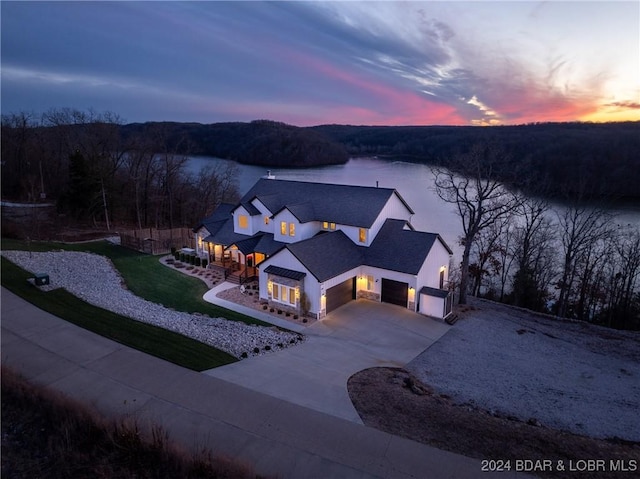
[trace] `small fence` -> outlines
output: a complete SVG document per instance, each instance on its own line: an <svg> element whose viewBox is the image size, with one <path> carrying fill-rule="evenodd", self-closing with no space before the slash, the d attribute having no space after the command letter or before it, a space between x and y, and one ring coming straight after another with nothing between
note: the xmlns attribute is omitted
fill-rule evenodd
<svg viewBox="0 0 640 479"><path fill-rule="evenodd" d="M179 249L183 247L195 248L195 243L194 234L190 228L177 228L160 230L153 228L146 228L146 229L126 231L119 233L121 245L130 249L154 255L165 254L171 252L172 247Z"/></svg>

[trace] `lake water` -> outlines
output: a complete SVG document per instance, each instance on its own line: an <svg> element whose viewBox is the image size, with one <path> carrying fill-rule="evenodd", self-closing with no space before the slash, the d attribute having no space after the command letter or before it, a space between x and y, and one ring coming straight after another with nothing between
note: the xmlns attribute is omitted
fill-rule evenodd
<svg viewBox="0 0 640 479"><path fill-rule="evenodd" d="M376 186L388 188L395 188L416 213L411 221L416 230L439 233L453 250L457 259L460 259L461 249L457 241L462 233L461 222L452 204L446 203L439 198L433 189L434 177L427 165L385 160L374 158L353 158L345 164L303 169L271 168L271 174L280 179L368 186ZM190 157L189 168L194 173L214 162L235 163L239 169L238 186L241 194L246 193L257 180L267 174L267 168L240 164L211 157ZM640 204L635 207L616 211L618 224L640 224Z"/></svg>

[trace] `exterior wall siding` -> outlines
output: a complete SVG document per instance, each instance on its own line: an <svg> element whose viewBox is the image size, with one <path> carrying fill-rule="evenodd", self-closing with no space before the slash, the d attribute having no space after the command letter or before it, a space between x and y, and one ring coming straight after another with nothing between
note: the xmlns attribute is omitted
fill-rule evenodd
<svg viewBox="0 0 640 479"><path fill-rule="evenodd" d="M263 271L271 264L281 267L306 273L306 275L300 283L300 289L306 293L310 303L310 313L319 314L321 300L320 285L314 276L287 250L283 250L275 256L267 259L260 264L259 273L259 297L264 300L271 301L268 285L269 275Z"/></svg>
<svg viewBox="0 0 640 479"><path fill-rule="evenodd" d="M260 211L260 215L252 217L253 225L255 233L256 232L260 231L268 233L274 233L274 221L270 218L272 214L268 208L261 202L257 198L252 201L252 204ZM265 225L265 217L269 217L269 223Z"/></svg>
<svg viewBox="0 0 640 479"><path fill-rule="evenodd" d="M249 235L250 236L254 234L252 218L244 207L240 206L235 210L233 214L234 228L234 232L241 234ZM247 216L247 228L241 228L239 224L239 220L240 216Z"/></svg>
<svg viewBox="0 0 640 479"><path fill-rule="evenodd" d="M407 283L409 288L414 288L409 290L409 294L407 307L415 312L416 306L416 292L419 283L416 276L409 274L398 272L367 266L362 266L356 283L358 292L358 297L362 297L366 299L373 299L377 301L381 301L382 287L382 278ZM367 291L367 275L374 276L374 289L371 291Z"/></svg>
<svg viewBox="0 0 640 479"><path fill-rule="evenodd" d="M420 288L424 286L435 288L440 288L440 272L442 267L445 267L444 281L446 286L448 279L449 272L450 254L439 240L436 240L423 265L419 272L418 277Z"/></svg>
<svg viewBox="0 0 640 479"><path fill-rule="evenodd" d="M435 297L422 294L420 296L420 313L429 316L437 318L442 318L444 310L445 299Z"/></svg>
<svg viewBox="0 0 640 479"><path fill-rule="evenodd" d="M409 221L411 217L411 213L409 211L395 193L389 199L379 215L371 227L369 235L372 241L378 233L386 220L390 218L395 219L399 219Z"/></svg>

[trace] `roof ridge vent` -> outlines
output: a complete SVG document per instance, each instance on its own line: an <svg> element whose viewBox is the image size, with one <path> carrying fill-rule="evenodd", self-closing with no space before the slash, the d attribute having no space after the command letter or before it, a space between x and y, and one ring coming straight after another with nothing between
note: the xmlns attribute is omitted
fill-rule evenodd
<svg viewBox="0 0 640 479"><path fill-rule="evenodd" d="M267 173L268 174L264 177L267 179L275 179L275 175L272 174L271 170L268 170Z"/></svg>

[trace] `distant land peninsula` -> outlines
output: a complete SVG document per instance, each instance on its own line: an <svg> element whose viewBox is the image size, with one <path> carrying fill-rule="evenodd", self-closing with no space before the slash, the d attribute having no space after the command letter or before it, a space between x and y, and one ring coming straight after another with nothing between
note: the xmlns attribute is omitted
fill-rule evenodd
<svg viewBox="0 0 640 479"><path fill-rule="evenodd" d="M513 169L502 173L513 186L550 196L574 196L609 197L619 200L634 200L640 197L640 122L596 123L542 123L512 126L372 126L326 125L310 127L298 127L268 120L257 120L249 123L236 122L208 124L190 123L135 123L122 126L123 136L136 136L160 125L173 143L185 145L185 154L212 156L233 160L245 164L278 167L300 168L345 163L350 157L370 156L445 166L454 156L466 153L476 143L490 143L504 149L511 159Z"/></svg>

